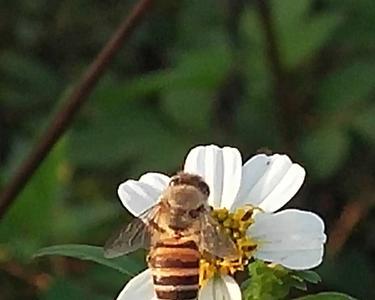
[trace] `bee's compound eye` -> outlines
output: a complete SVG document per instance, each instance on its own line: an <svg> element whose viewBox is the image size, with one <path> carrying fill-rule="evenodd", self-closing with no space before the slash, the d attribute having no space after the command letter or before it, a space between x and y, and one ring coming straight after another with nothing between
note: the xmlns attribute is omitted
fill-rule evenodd
<svg viewBox="0 0 375 300"><path fill-rule="evenodd" d="M199 216L205 209L203 205L202 205L197 208L190 211L189 212L189 216L194 219L198 218Z"/></svg>
<svg viewBox="0 0 375 300"><path fill-rule="evenodd" d="M194 219L195 219L199 216L200 212L198 210L194 209L194 210L189 211L189 216Z"/></svg>
<svg viewBox="0 0 375 300"><path fill-rule="evenodd" d="M210 193L209 187L205 182L201 181L199 184L199 188L202 193L208 197Z"/></svg>
<svg viewBox="0 0 375 300"><path fill-rule="evenodd" d="M169 183L169 186L175 186L180 184L180 178L178 177L172 177L172 178Z"/></svg>

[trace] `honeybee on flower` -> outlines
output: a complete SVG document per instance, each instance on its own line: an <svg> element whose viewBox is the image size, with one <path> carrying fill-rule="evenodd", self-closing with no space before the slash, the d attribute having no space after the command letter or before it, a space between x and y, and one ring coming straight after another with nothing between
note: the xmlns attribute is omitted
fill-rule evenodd
<svg viewBox="0 0 375 300"><path fill-rule="evenodd" d="M254 258L282 265L287 268L297 270L309 269L321 264L326 239L323 220L314 213L296 209L287 209L274 213L293 197L302 185L305 177L305 170L299 164L293 163L287 155L276 154L272 155L259 154L252 157L243 166L240 152L235 148L211 145L194 147L187 156L183 172L198 177L208 186L207 205L210 209L209 215L212 220L207 226L213 223L218 225L220 232L224 232L235 246L237 255L218 255L211 249L204 251L200 250L200 244L197 240L197 247L200 251L199 264L198 299L208 300L213 299L241 300L241 291L233 276L237 271L244 270L250 259ZM142 213L159 204L173 179L161 173L147 173L138 180L127 180L119 186L118 193L123 205L136 217L142 217ZM131 279L116 299L118 300L133 299L157 300L151 268ZM169 289L162 285L161 289Z"/></svg>

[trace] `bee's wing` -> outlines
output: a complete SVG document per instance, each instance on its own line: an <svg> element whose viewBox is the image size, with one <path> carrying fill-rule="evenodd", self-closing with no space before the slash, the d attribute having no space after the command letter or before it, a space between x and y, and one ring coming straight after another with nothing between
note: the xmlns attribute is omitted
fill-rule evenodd
<svg viewBox="0 0 375 300"><path fill-rule="evenodd" d="M214 218L209 214L204 214L201 220L202 223L201 228L201 236L200 243L202 250L206 251L212 255L217 257L224 258L234 259L239 258L239 253L236 245L229 235L228 235Z"/></svg>
<svg viewBox="0 0 375 300"><path fill-rule="evenodd" d="M110 237L107 241L104 246L104 256L108 258L112 258L124 255L132 252L140 248L149 249L151 242L151 237L153 228L149 225L154 222L159 210L159 205L157 204L144 212L137 218L133 220Z"/></svg>

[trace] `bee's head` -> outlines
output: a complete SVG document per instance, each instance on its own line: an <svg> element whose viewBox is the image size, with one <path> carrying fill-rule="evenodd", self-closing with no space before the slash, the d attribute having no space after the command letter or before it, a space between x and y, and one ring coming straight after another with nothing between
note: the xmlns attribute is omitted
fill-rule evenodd
<svg viewBox="0 0 375 300"><path fill-rule="evenodd" d="M171 178L169 185L171 187L175 187L185 185L192 186L199 190L200 192L208 198L210 192L208 186L203 179L203 178L197 175L190 174L188 173L181 172Z"/></svg>
<svg viewBox="0 0 375 300"><path fill-rule="evenodd" d="M209 187L200 176L184 173L179 173L172 178L164 194L164 199L170 210L170 228L183 229L193 222L198 219L200 215L206 212L208 208L207 200L209 195Z"/></svg>

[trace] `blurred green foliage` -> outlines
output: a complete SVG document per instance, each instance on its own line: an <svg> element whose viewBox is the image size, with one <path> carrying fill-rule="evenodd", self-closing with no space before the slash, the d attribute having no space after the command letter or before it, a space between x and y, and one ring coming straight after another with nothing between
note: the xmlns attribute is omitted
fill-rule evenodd
<svg viewBox="0 0 375 300"><path fill-rule="evenodd" d="M251 300L276 300L285 299L289 294L291 289L295 288L303 291L307 290L306 282L313 283L315 284L321 281L320 276L312 271L290 271L279 265L274 266L270 266L261 261L256 261L248 265L250 277L247 282L244 283L244 299Z"/></svg>
<svg viewBox="0 0 375 300"><path fill-rule="evenodd" d="M286 152L306 167L308 175L303 191L289 205L317 211L326 220L328 233L333 232L329 239L326 259L319 269L323 283L310 288L315 291L335 290L348 293L360 299L374 299L375 293L372 284L375 280L374 198L375 134L375 7L372 0L298 0L268 1L268 19L263 17L258 1L232 0L158 1L153 13L118 56L67 134L43 163L0 225L0 299L99 299L112 299L129 278L108 268L66 258L30 259L37 249L51 244L78 243L102 245L112 230L129 219L116 197L117 184L128 178L136 178L146 171L159 171L172 174L181 168L187 151L196 144L216 143L237 146L246 159L263 146L277 152ZM0 187L4 185L36 140L52 113L134 2L114 0L10 1L1 0L0 8ZM342 219L343 208L354 202L363 208L358 219L349 213L349 219ZM141 254L132 257L134 264L144 262ZM273 32L274 40L267 33L268 25Z"/></svg>

